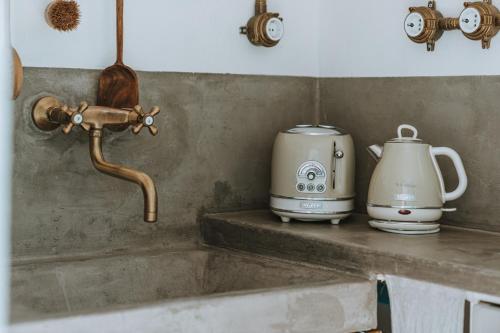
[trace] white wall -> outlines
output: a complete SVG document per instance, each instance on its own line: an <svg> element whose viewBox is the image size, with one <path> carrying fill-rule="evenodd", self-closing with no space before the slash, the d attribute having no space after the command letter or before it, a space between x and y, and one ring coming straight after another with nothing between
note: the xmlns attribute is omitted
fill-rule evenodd
<svg viewBox="0 0 500 333"><path fill-rule="evenodd" d="M320 76L329 77L426 76L467 75L500 75L500 33L493 41L490 50L483 50L479 41L468 40L460 31L445 32L436 45L436 51L427 53L425 45L412 43L406 36L403 30L403 21L410 6L425 6L428 0L374 0L356 1L322 0L321 7L320 64L319 68ZM447 17L458 17L463 7L463 1L451 0L437 0L437 8ZM500 0L493 1L500 9Z"/></svg>
<svg viewBox="0 0 500 333"><path fill-rule="evenodd" d="M244 36L239 34L239 27L245 24L254 13L254 0L125 0L125 63L138 70L156 71L203 72L309 76L318 76L318 34L319 0L268 0L269 11L279 11L285 19L285 37L277 47L270 49L252 46ZM83 17L80 26L76 32L62 33L49 28L44 19L44 11L50 0L16 0L12 2L13 43L20 53L25 66L81 68L104 68L114 63L116 58L115 43L115 0L79 0Z"/></svg>
<svg viewBox="0 0 500 333"><path fill-rule="evenodd" d="M13 92L12 81L12 54L10 42L9 0L0 0L0 71L3 73L0 76L0 108L2 115L3 128L0 132L0 155L2 158L0 161L0 333L6 333L9 319L10 257L10 232L11 210L11 183L12 175L11 171L12 163L13 138L12 134L13 126L13 104L11 100Z"/></svg>
<svg viewBox="0 0 500 333"><path fill-rule="evenodd" d="M285 19L285 37L277 47L270 49L252 46L238 31L238 27L246 22L253 12L254 0L125 0L125 62L137 70L156 71L200 72L337 77L361 76L432 76L455 75L500 75L500 35L493 40L491 50L482 50L480 43L468 40L458 31L446 32L436 46L436 52L426 53L425 46L413 43L404 35L402 23L410 5L426 5L426 0L378 0L352 1L330 0L268 0L270 10L279 11ZM82 24L76 32L60 33L48 27L42 14L50 0L15 0L12 5L13 40L26 66L84 68L103 68L113 63L115 58L115 0L79 0L83 15ZM464 6L458 0L438 0L438 7L445 16L457 16Z"/></svg>

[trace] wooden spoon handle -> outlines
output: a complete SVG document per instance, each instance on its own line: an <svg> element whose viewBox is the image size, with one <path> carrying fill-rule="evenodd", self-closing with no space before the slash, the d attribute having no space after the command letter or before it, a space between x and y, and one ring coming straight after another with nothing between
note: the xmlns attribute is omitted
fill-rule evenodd
<svg viewBox="0 0 500 333"><path fill-rule="evenodd" d="M116 7L117 29L117 64L123 64L123 9L124 7L123 0L116 0Z"/></svg>

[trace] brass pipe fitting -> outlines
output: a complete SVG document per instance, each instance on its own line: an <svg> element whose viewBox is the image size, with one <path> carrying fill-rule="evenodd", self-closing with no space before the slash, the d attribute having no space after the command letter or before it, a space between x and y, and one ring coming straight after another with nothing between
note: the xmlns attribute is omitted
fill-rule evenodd
<svg viewBox="0 0 500 333"><path fill-rule="evenodd" d="M500 12L491 2L491 0L482 0L484 1L470 2L464 2L464 9L460 15L459 21L462 32L466 37L472 40L481 40L483 49L488 49L490 46L491 39L497 34L500 28L499 20Z"/></svg>
<svg viewBox="0 0 500 333"><path fill-rule="evenodd" d="M247 22L246 26L240 27L240 33L247 35L248 40L253 44L257 46L272 47L277 45L280 41L284 32L283 20L278 13L267 13L267 4L266 0L256 0L255 7L255 15Z"/></svg>
<svg viewBox="0 0 500 333"><path fill-rule="evenodd" d="M103 129L107 127L119 126L132 127L132 133L137 134L146 126L152 135L156 135L159 131L154 124L154 118L161 110L156 106L149 113L145 113L139 105L132 109L119 109L97 106L90 106L83 101L78 108L72 108L64 105L54 97L44 97L35 104L32 113L33 121L38 128L44 131L52 131L62 126L64 134L69 134L75 126L79 126L90 133L89 139L90 143L90 154L92 162L97 170L108 175L129 181L140 185L144 196L144 221L150 223L157 222L157 193L154 182L147 174L119 165L110 163L105 160L102 151L102 143Z"/></svg>
<svg viewBox="0 0 500 333"><path fill-rule="evenodd" d="M410 7L409 9L410 13L405 17L405 31L409 39L416 43L423 43L427 44L427 51L434 51L435 44L441 37L444 30L452 30L459 29L459 21L455 18L444 18L442 14L437 10L435 1L429 1L427 7Z"/></svg>
<svg viewBox="0 0 500 333"><path fill-rule="evenodd" d="M102 151L102 129L93 129L89 131L90 147L90 154L92 162L95 168L102 173L138 184L142 190L144 198L144 222L153 223L157 221L157 193L155 185L152 179L147 174L123 166L110 163L105 160Z"/></svg>
<svg viewBox="0 0 500 333"><path fill-rule="evenodd" d="M405 31L410 39L414 42L419 43L427 43L427 51L433 51L435 43L442 35L444 31L460 29L465 37L472 40L481 40L483 50L489 48L491 40L500 30L500 11L493 5L491 0L485 0L473 2L464 2L464 9L461 13L459 18L443 18L442 14L436 10L435 0L429 1L428 7L411 7L410 12L405 19Z"/></svg>
<svg viewBox="0 0 500 333"><path fill-rule="evenodd" d="M460 29L459 19L457 18L443 18L438 21L438 28L445 31L456 30Z"/></svg>
<svg viewBox="0 0 500 333"><path fill-rule="evenodd" d="M256 0L255 9L255 14L258 15L263 14L267 12L267 0Z"/></svg>

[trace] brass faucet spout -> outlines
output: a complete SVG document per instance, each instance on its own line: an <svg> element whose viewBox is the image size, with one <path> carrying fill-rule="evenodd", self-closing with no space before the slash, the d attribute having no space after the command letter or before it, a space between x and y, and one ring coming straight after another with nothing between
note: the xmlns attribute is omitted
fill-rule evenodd
<svg viewBox="0 0 500 333"><path fill-rule="evenodd" d="M150 223L156 222L157 218L157 192L153 181L147 174L123 166L110 163L105 160L102 151L102 129L92 129L90 132L90 151L91 159L95 168L99 171L105 174L132 182L140 185L144 196L144 221Z"/></svg>

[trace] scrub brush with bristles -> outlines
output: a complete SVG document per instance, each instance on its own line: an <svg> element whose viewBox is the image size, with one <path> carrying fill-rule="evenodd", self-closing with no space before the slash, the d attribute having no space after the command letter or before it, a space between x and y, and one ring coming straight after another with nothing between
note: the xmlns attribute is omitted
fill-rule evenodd
<svg viewBox="0 0 500 333"><path fill-rule="evenodd" d="M80 12L79 5L76 1L72 0L53 0L48 6L45 13L46 19L49 25L53 28L60 31L70 31L75 30L78 26L80 22Z"/></svg>

